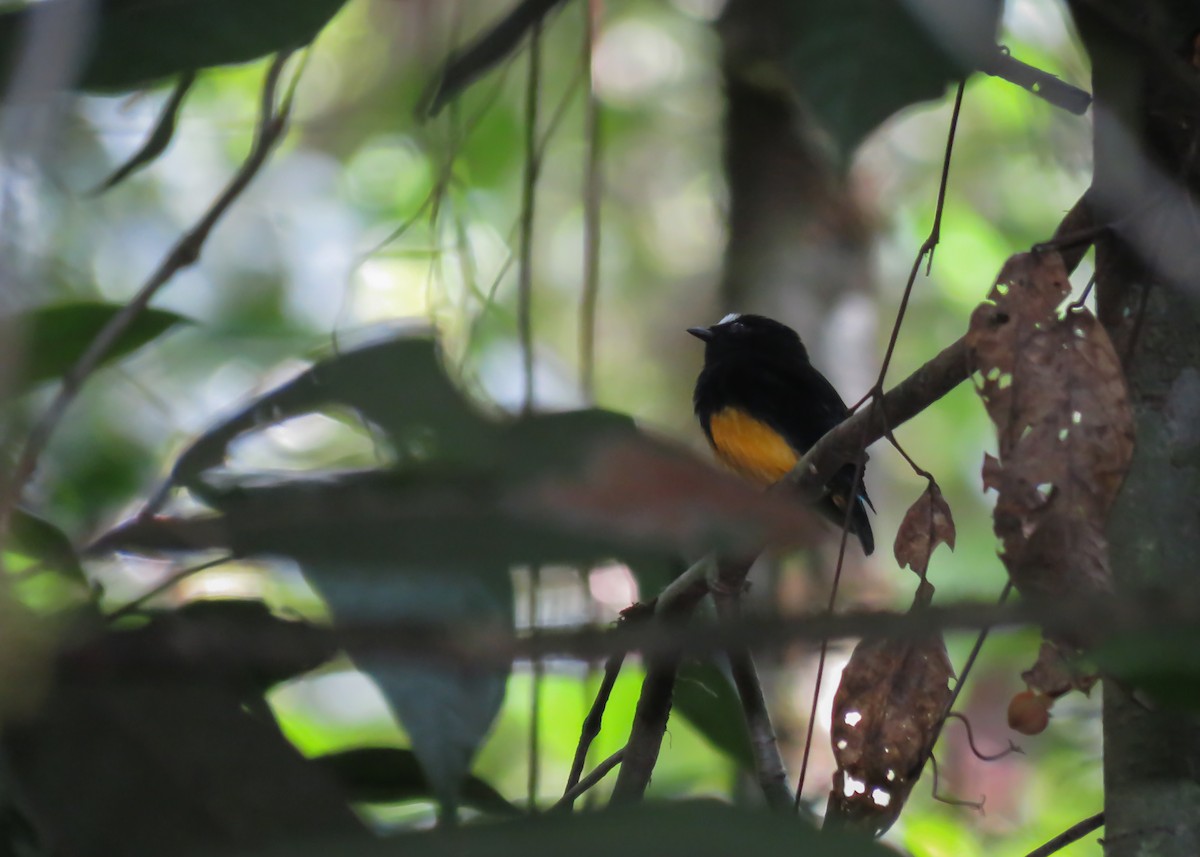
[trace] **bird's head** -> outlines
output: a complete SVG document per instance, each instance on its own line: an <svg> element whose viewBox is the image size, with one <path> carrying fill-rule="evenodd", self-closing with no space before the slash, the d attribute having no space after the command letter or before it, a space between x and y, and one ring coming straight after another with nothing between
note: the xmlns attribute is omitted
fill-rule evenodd
<svg viewBox="0 0 1200 857"><path fill-rule="evenodd" d="M692 327L687 332L706 342L706 358L711 360L740 355L751 355L759 357L777 357L788 360L808 360L807 352L797 333L786 325L761 315L731 313L710 327Z"/></svg>

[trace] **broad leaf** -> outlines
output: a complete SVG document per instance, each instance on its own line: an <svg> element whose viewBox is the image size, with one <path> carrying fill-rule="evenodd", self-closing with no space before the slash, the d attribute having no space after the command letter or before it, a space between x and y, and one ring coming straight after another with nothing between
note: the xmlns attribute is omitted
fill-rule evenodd
<svg viewBox="0 0 1200 857"><path fill-rule="evenodd" d="M4 566L11 578L7 585L20 602L35 613L44 616L64 613L96 606L90 583L84 574L75 551L68 538L53 524L22 509L16 509L12 515L8 539L3 546Z"/></svg>
<svg viewBox="0 0 1200 857"><path fill-rule="evenodd" d="M79 583L86 585L88 581L84 574L77 555L69 539L60 529L48 521L23 509L16 509L12 514L8 540L4 547L5 551L33 560L45 568L54 570Z"/></svg>
<svg viewBox="0 0 1200 857"><path fill-rule="evenodd" d="M40 383L60 378L76 363L99 332L122 309L123 305L95 302L77 302L43 307L0 319L0 330L9 331L21 344L21 373L10 382L9 392L18 396ZM177 325L189 322L184 317L165 310L147 309L141 313L109 351L102 363L118 360L150 342Z"/></svg>
<svg viewBox="0 0 1200 857"><path fill-rule="evenodd" d="M787 76L828 131L846 159L863 139L894 112L917 102L942 97L949 82L962 78L977 66L983 56L992 54L1000 7L998 0L810 0L789 4L784 38Z"/></svg>
<svg viewBox="0 0 1200 857"><path fill-rule="evenodd" d="M297 48L309 43L339 10L346 0L99 0L87 55L77 85L84 90L128 90L179 74L216 66L249 61L281 50ZM44 0L44 2L0 13L0 65L12 69L32 15L50 10L35 8L64 3L69 0Z"/></svg>
<svg viewBox="0 0 1200 857"><path fill-rule="evenodd" d="M445 566L426 570L397 563L385 542L377 542L378 554L368 558L362 549L357 557L344 559L296 557L306 576L328 602L336 626L360 623L412 620L442 622L454 626L512 631L514 610L511 580L507 567L480 562L458 569L458 573L447 576ZM377 683L408 734L415 754L436 797L447 812L453 812L475 755L503 702L509 670L455 663L400 660L368 649L360 651L352 644L347 652Z"/></svg>

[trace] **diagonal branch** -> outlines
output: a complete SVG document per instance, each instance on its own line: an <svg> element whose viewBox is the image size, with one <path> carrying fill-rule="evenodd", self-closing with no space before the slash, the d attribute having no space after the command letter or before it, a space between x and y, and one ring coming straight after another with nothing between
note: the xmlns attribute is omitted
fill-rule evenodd
<svg viewBox="0 0 1200 857"><path fill-rule="evenodd" d="M964 338L960 338L950 345L881 397L874 405L861 409L829 432L804 455L782 482L795 488L811 499L818 500L826 484L845 463L854 461L860 450L885 436L886 432L915 417L970 376L971 368L969 352Z"/></svg>

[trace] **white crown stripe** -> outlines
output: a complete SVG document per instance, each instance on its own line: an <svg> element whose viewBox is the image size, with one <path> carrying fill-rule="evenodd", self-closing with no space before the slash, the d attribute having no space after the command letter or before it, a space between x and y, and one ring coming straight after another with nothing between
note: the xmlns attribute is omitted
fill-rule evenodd
<svg viewBox="0 0 1200 857"><path fill-rule="evenodd" d="M722 318L718 323L718 325L726 324L735 321L741 317L741 314L737 313L731 313Z"/></svg>

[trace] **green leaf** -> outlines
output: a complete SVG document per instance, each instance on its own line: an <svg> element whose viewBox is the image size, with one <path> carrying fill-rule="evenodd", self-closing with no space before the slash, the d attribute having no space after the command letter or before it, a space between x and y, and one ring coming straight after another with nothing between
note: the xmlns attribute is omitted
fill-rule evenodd
<svg viewBox="0 0 1200 857"><path fill-rule="evenodd" d="M344 4L343 0L146 0L105 0L97 4L99 11L77 86L86 90L129 90L172 76L215 66L246 62L282 50L300 47L310 42ZM10 70L21 47L31 16L45 9L25 7L0 13L0 64ZM40 8L66 0L45 0Z"/></svg>
<svg viewBox="0 0 1200 857"><path fill-rule="evenodd" d="M433 798L432 790L415 754L410 750L387 747L363 747L322 755L312 760L343 785L351 801L369 803L394 803ZM462 804L495 815L521 815L521 810L509 802L489 784L476 776L469 776L462 784Z"/></svg>
<svg viewBox="0 0 1200 857"><path fill-rule="evenodd" d="M842 157L847 160L858 144L887 118L906 106L943 96L948 83L960 79L995 51L995 36L1000 8L999 0L808 0L787 5L785 73L834 140Z"/></svg>
<svg viewBox="0 0 1200 857"><path fill-rule="evenodd" d="M180 76L151 133L139 150L102 182L94 193L101 193L112 188L134 173L154 162L168 147L174 135L179 113L195 79L195 72L185 72Z"/></svg>
<svg viewBox="0 0 1200 857"><path fill-rule="evenodd" d="M12 514L8 541L5 546L5 550L31 559L87 586L88 581L84 574L77 555L68 537L52 523L23 509L16 509Z"/></svg>
<svg viewBox="0 0 1200 857"><path fill-rule="evenodd" d="M75 302L44 307L0 319L0 330L14 331L22 346L22 373L11 383L10 394L21 395L40 383L60 378L73 367L99 332L124 306L98 302ZM101 366L118 360L152 341L173 327L189 320L172 312L148 308L142 312L116 342L102 361Z"/></svg>
<svg viewBox="0 0 1200 857"><path fill-rule="evenodd" d="M444 568L420 569L397 560L391 543L380 540L358 547L353 557L297 557L304 574L328 603L335 627L362 623L412 620L512 632L514 613L512 584L507 566L482 563L464 566L448 577ZM503 703L510 667L473 669L446 663L397 660L370 649L348 645L347 652L360 668L374 679L410 738L412 749L427 777L434 794L447 813L455 812L475 755Z"/></svg>
<svg viewBox="0 0 1200 857"><path fill-rule="evenodd" d="M9 536L3 547L5 568L12 577L11 587L18 600L35 613L43 616L63 613L85 607L94 608L95 602L90 582L84 574L73 547L66 535L50 522L22 509L15 509L10 524Z"/></svg>
<svg viewBox="0 0 1200 857"><path fill-rule="evenodd" d="M684 717L714 746L747 771L754 771L754 760L740 700L732 679L727 670L710 661L689 661L680 667L673 699L673 707Z"/></svg>
<svg viewBox="0 0 1200 857"><path fill-rule="evenodd" d="M692 801L668 804L648 804L589 813L567 814L550 813L534 818L401 835L368 845L355 846L329 842L311 843L308 847L270 848L255 852L256 857L315 857L334 853L348 857L391 857L400 853L408 857L530 857L534 855L568 854L572 857L611 857L622 854L653 854L657 857L728 857L739 853L759 857L895 857L894 851L876 842L849 834L819 831L795 817L750 810L713 801Z"/></svg>

